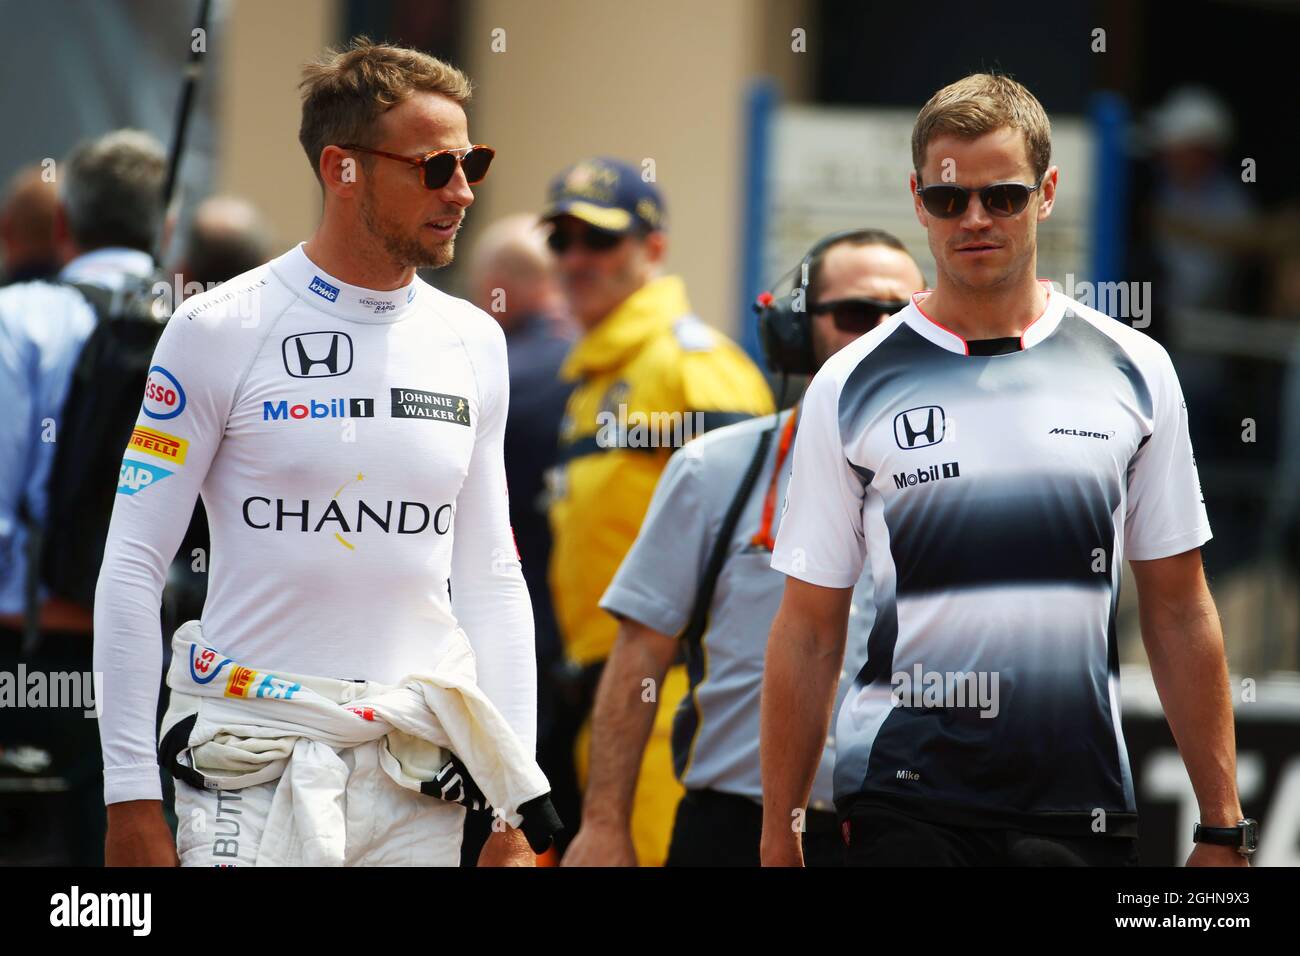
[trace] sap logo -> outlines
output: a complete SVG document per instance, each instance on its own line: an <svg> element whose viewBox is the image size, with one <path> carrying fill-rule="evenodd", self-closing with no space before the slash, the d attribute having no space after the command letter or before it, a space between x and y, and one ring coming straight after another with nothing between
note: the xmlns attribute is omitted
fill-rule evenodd
<svg viewBox="0 0 1300 956"><path fill-rule="evenodd" d="M186 404L185 392L177 378L161 366L155 365L149 369L142 409L148 417L159 420L166 420L175 418L183 412Z"/></svg>
<svg viewBox="0 0 1300 956"><path fill-rule="evenodd" d="M297 403L290 405L286 399L277 402L263 401L263 420L267 421L336 418L365 418L374 417L374 400L367 398L334 398L324 402L311 400L307 403Z"/></svg>
<svg viewBox="0 0 1300 956"><path fill-rule="evenodd" d="M901 449L907 450L931 446L942 441L945 435L945 417L943 409L938 406L922 406L901 412L894 418L894 427L896 442Z"/></svg>
<svg viewBox="0 0 1300 956"><path fill-rule="evenodd" d="M1103 440L1110 440L1115 435L1115 431L1102 432L1056 427L1051 430L1048 434L1055 435L1065 435L1077 437L1085 437Z"/></svg>
<svg viewBox="0 0 1300 956"><path fill-rule="evenodd" d="M340 293L340 289L331 284L326 282L318 276L313 276L308 290L331 302L336 302Z"/></svg>
<svg viewBox="0 0 1300 956"><path fill-rule="evenodd" d="M172 471L147 463L126 458L121 465L117 490L118 494L133 495L173 474Z"/></svg>
<svg viewBox="0 0 1300 956"><path fill-rule="evenodd" d="M913 472L898 473L892 476L897 489L902 489L912 486L938 481L943 479L960 477L959 462L949 462L927 468L920 468Z"/></svg>
<svg viewBox="0 0 1300 956"><path fill-rule="evenodd" d="M326 331L300 334L287 337L282 342L282 356L286 372L294 378L313 378L339 376L350 371L353 361L353 349L351 337L345 332Z"/></svg>
<svg viewBox="0 0 1300 956"><path fill-rule="evenodd" d="M413 283L407 295L406 302L409 303L412 301L416 294L416 287Z"/></svg>

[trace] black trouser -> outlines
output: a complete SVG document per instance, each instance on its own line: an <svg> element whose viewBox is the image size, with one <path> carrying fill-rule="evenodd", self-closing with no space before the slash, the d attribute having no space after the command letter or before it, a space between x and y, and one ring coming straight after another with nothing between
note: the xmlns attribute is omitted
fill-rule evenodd
<svg viewBox="0 0 1300 956"><path fill-rule="evenodd" d="M760 865L760 845L762 830L762 806L746 797L705 789L688 790L678 806L666 866L673 867L713 866L755 867ZM840 866L844 864L844 847L840 827L833 812L810 810L806 813L803 840L805 863L811 867Z"/></svg>
<svg viewBox="0 0 1300 956"><path fill-rule="evenodd" d="M7 864L102 866L105 828L102 769L97 719L86 716L86 707L50 706L54 700L47 699L46 706L0 708L0 747L9 758L0 769L3 786L0 807L0 858ZM28 675L44 673L48 694L53 695L56 674L92 672L93 640L89 633L45 632L32 654L21 653L21 633L13 629L0 627L0 670L11 674L18 694L25 694L29 688L16 685L20 663ZM22 755L40 751L48 755L48 767L23 769Z"/></svg>
<svg viewBox="0 0 1300 956"><path fill-rule="evenodd" d="M1038 834L1012 829L964 827L925 821L879 805L858 804L849 811L848 822L846 865L855 866L1135 866L1137 862L1137 839L1100 835L1074 837Z"/></svg>

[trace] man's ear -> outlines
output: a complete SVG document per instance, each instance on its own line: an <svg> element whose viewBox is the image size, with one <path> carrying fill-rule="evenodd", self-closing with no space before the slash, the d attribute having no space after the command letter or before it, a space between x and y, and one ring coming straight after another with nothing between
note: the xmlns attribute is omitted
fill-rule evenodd
<svg viewBox="0 0 1300 956"><path fill-rule="evenodd" d="M1044 175L1040 189L1042 196L1037 215L1037 221L1041 222L1049 217L1054 206L1055 195L1058 183L1059 173L1059 168L1051 165Z"/></svg>
<svg viewBox="0 0 1300 956"><path fill-rule="evenodd" d="M920 224L923 228L928 229L928 218L923 205L917 192L918 184L918 178L915 170L909 174L909 189L913 200L914 212Z"/></svg>
<svg viewBox="0 0 1300 956"><path fill-rule="evenodd" d="M647 259L652 263L657 265L663 262L666 257L668 249L668 243L667 234L660 229L649 233L644 240Z"/></svg>
<svg viewBox="0 0 1300 956"><path fill-rule="evenodd" d="M60 202L56 208L53 221L53 234L56 250L61 262L66 263L76 257L77 251L64 205Z"/></svg>
<svg viewBox="0 0 1300 956"><path fill-rule="evenodd" d="M364 175L364 171L357 153L330 144L323 149L320 157L318 171L324 190L344 198L354 196L358 184Z"/></svg>

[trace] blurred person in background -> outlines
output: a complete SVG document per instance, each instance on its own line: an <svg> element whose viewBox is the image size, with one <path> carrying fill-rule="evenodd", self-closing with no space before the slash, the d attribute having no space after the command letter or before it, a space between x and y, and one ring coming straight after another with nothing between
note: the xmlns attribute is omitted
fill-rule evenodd
<svg viewBox="0 0 1300 956"><path fill-rule="evenodd" d="M41 166L28 166L12 176L5 196L0 202L0 263L3 267L4 284L56 278L62 262L56 235L56 222L58 214L58 193L53 179L44 175Z"/></svg>
<svg viewBox="0 0 1300 956"><path fill-rule="evenodd" d="M592 720L591 773L584 797L581 828L565 854L564 865L636 866L630 817L639 766L656 714L641 698L643 679L659 683L684 649L691 687L675 714L672 748L675 771L687 791L677 810L667 866L758 866L762 824L759 748L759 701L767 633L780 602L785 577L770 567L772 541L780 520L776 512L789 481L798 417L798 407L717 430L673 454L660 480L640 533L599 605L619 620L618 637L602 680ZM768 365L775 373L806 374L910 301L925 285L919 268L896 237L879 230L865 229L826 238L807 254L806 315L789 308L764 307L763 323L790 327L760 337L763 342L797 342L797 358L768 345ZM811 866L841 866L844 846L830 791L835 742L828 738L803 822L804 857ZM876 618L869 566L855 587L837 705L866 657L867 639ZM711 578L713 553L724 546L725 561ZM745 496L732 526L725 522L739 493Z"/></svg>
<svg viewBox="0 0 1300 956"><path fill-rule="evenodd" d="M1233 123L1227 106L1211 91L1197 87L1175 89L1151 116L1148 136L1154 149L1157 173L1153 206L1155 254L1165 278L1160 291L1166 307L1187 307L1239 311L1242 289L1241 261L1229 251L1212 242L1199 242L1195 237L1178 233L1177 225L1184 220L1208 231L1240 229L1254 218L1254 211L1238 165L1229 162L1225 153L1233 141Z"/></svg>
<svg viewBox="0 0 1300 956"><path fill-rule="evenodd" d="M804 855L790 816L806 805L828 730L855 584L870 554L878 614L866 662L841 706L836 726L835 800L846 833L846 863L859 866L1117 866L1137 864L1137 801L1123 736L1114 616L1124 559L1133 571L1151 674L1200 808L1189 865L1246 866L1257 845L1257 824L1244 818L1237 791L1235 725L1222 630L1203 572L1201 546L1212 537L1187 428L1188 413L1171 360L1155 340L1037 281L1039 226L1053 213L1061 171L1051 164L1051 122L1035 95L1005 74L972 74L936 92L919 111L912 134L911 195L937 266L936 288L826 361L804 394L793 471L771 564L788 578L768 643L762 695L763 863L799 867Z"/></svg>
<svg viewBox="0 0 1300 956"><path fill-rule="evenodd" d="M556 255L562 290L583 334L561 367L562 378L575 384L561 428L559 462L549 479L553 544L549 581L567 661L556 696L561 715L539 754L557 788L571 759L579 789L588 767L588 718L604 663L615 643L617 622L599 608L599 600L633 542L674 442L680 443L702 431L773 411L772 395L760 371L738 346L693 315L681 277L660 274L668 247L663 196L637 168L616 159L598 158L580 161L554 178L541 220L550 227L547 243ZM688 685L680 664L655 689L658 717L638 776L631 823L637 858L642 865L657 866L664 862L681 788L673 773L669 743L672 716ZM675 415L680 427L665 443L650 439L648 423Z"/></svg>
<svg viewBox="0 0 1300 956"><path fill-rule="evenodd" d="M448 266L476 184L484 180L495 152L470 140L466 110L471 82L461 71L423 52L357 38L304 66L299 141L324 198L321 219L311 237L266 264L182 304L158 343L136 426L143 439L127 448L95 599L95 667L104 674L103 742L108 862L113 865L457 865L466 806L490 802L502 819L480 853L479 865L531 866L558 826L534 752L536 680L531 607L511 536L502 448L509 396L504 335L493 318L421 280L417 268ZM157 613L165 568L179 546L201 490L215 548L202 616L173 634L169 705L159 743L153 719L163 659ZM162 811L159 763L175 776L177 832L173 840ZM219 742L238 726L238 756Z"/></svg>
<svg viewBox="0 0 1300 956"><path fill-rule="evenodd" d="M25 282L0 289L0 442L0 669L12 671L19 661L30 671L85 673L91 671L92 619L89 602L50 592L39 582L38 553L50 551L51 521L66 519L51 502L51 474L63 453L77 451L64 426L65 403L84 345L98 323L114 316L111 300L128 289L146 292L154 269L151 254L163 227L162 192L166 156L160 144L142 131L117 131L78 145L58 167L59 204L54 221L55 242L64 265L58 275L59 283ZM86 719L79 708L9 710L0 730L6 748L17 743L38 746L53 755L52 771L69 782L68 794L49 801L57 810L55 822L68 846L66 862L89 865L102 861L104 816L95 720ZM94 537L92 528L73 529L67 533ZM24 648L24 632L38 631Z"/></svg>
<svg viewBox="0 0 1300 956"><path fill-rule="evenodd" d="M1169 349L1192 406L1199 411L1191 423L1193 442L1207 461L1232 455L1242 413L1241 405L1228 394L1236 385L1251 390L1249 368L1233 358L1184 347L1186 322L1181 310L1200 309L1242 314L1258 310L1257 283L1248 282L1248 257L1221 242L1224 235L1253 231L1255 213L1238 164L1230 162L1226 153L1233 141L1234 127L1230 111L1219 96L1204 87L1187 86L1174 89L1148 118L1143 138L1152 152L1152 191L1146 223L1147 241L1139 244L1154 270L1152 333ZM1236 522L1225 522L1216 560L1221 562L1238 551Z"/></svg>
<svg viewBox="0 0 1300 956"><path fill-rule="evenodd" d="M506 421L504 453L512 526L532 604L537 652L539 740L549 737L553 716L552 690L548 675L563 658L547 580L551 541L544 496L544 475L557 458L560 420L572 385L559 378L559 369L575 338L571 322L567 319L555 275L555 262L545 243L545 234L534 214L522 213L498 219L480 233L467 261L472 302L496 319L505 333L512 399ZM485 814L468 814L466 836L461 858L467 865L475 857L490 822Z"/></svg>
<svg viewBox="0 0 1300 956"><path fill-rule="evenodd" d="M176 270L184 290L195 282L205 291L263 264L273 255L274 243L271 232L255 206L247 200L232 196L215 196L205 200L195 209Z"/></svg>

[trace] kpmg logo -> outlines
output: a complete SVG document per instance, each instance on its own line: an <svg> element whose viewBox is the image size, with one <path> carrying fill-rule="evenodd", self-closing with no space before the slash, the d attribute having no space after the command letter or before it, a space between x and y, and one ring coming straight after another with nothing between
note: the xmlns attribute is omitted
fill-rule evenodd
<svg viewBox="0 0 1300 956"><path fill-rule="evenodd" d="M935 445L944 439L945 431L945 417L943 409L938 406L922 406L901 412L895 417L894 426L896 442L901 449L907 450Z"/></svg>
<svg viewBox="0 0 1300 956"><path fill-rule="evenodd" d="M947 462L939 465L934 465L927 468L919 468L911 472L897 473L892 476L897 489L902 489L920 484L924 484L950 478L960 478L959 462Z"/></svg>
<svg viewBox="0 0 1300 956"><path fill-rule="evenodd" d="M310 291L331 302L336 302L340 293L339 289L331 284L326 282L318 276L313 276L312 280L308 287Z"/></svg>
<svg viewBox="0 0 1300 956"><path fill-rule="evenodd" d="M353 363L353 350L351 337L345 332L326 331L300 334L287 337L282 342L282 353L285 370L290 376L298 378L313 378L339 376L349 372Z"/></svg>

